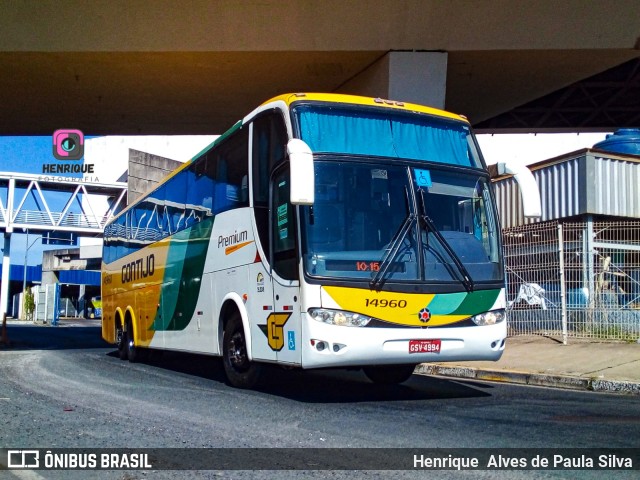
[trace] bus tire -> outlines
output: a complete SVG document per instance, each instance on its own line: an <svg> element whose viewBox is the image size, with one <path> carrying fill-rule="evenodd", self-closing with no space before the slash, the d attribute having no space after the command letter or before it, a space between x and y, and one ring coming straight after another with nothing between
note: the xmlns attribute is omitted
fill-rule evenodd
<svg viewBox="0 0 640 480"><path fill-rule="evenodd" d="M229 384L235 387L247 389L255 387L259 382L262 372L262 366L249 360L247 350L246 339L242 323L237 312L226 324L223 336L223 364L225 373Z"/></svg>
<svg viewBox="0 0 640 480"><path fill-rule="evenodd" d="M404 382L410 378L414 371L416 365L410 364L412 365L396 365L380 366L362 367L365 374L373 383L380 384L385 384L389 385L394 384L399 384Z"/></svg>
<svg viewBox="0 0 640 480"><path fill-rule="evenodd" d="M138 348L134 345L133 332L132 327L130 322L127 322L127 330L125 334L125 344L126 358L128 358L129 362L134 363L138 361L139 355Z"/></svg>

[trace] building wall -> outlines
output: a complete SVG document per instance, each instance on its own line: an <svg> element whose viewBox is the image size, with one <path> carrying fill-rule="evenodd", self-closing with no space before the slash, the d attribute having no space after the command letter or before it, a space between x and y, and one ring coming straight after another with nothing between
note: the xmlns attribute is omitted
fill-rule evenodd
<svg viewBox="0 0 640 480"><path fill-rule="evenodd" d="M129 160L128 187L128 204L132 203L157 185L170 173L182 164L182 162L152 154L132 149L129 149Z"/></svg>
<svg viewBox="0 0 640 480"><path fill-rule="evenodd" d="M503 177L494 181L494 187L502 229L543 221L555 220L586 215L596 215L634 219L640 218L640 157L631 155L626 156L587 149L529 166L540 189L543 216L539 219L526 219L523 214L521 196L519 189L513 177Z"/></svg>

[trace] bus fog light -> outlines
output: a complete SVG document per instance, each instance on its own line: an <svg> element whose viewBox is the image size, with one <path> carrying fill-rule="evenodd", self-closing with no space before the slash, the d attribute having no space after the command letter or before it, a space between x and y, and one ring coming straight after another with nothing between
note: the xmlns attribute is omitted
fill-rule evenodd
<svg viewBox="0 0 640 480"><path fill-rule="evenodd" d="M346 347L346 345L337 343L334 343L332 349L333 347L333 351L336 353L338 352L345 347Z"/></svg>
<svg viewBox="0 0 640 480"><path fill-rule="evenodd" d="M495 310L476 315L471 318L474 323L479 326L492 325L500 323L505 319L505 310Z"/></svg>
<svg viewBox="0 0 640 480"><path fill-rule="evenodd" d="M357 313L337 310L318 308L313 308L308 311L308 314L315 320L324 323L340 326L349 326L362 327L367 325L373 318Z"/></svg>

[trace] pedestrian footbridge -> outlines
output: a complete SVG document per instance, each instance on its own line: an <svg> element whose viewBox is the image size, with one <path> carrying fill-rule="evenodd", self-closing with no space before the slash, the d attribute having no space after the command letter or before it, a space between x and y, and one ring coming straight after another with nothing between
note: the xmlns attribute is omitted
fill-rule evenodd
<svg viewBox="0 0 640 480"><path fill-rule="evenodd" d="M37 233L38 237L48 238L53 241L81 236L101 237L106 223L121 209L126 205L127 182L103 183L93 182L91 177L64 177L33 175L20 173L0 172L0 231L4 236L3 259L1 276L0 311L6 314L9 294L11 241L13 233Z"/></svg>
<svg viewBox="0 0 640 480"><path fill-rule="evenodd" d="M79 235L101 235L107 221L121 208L126 204L127 183L121 182L106 184L87 181L83 178L63 177L47 177L18 173L0 173L0 231L10 234L15 231L58 231L75 233Z"/></svg>

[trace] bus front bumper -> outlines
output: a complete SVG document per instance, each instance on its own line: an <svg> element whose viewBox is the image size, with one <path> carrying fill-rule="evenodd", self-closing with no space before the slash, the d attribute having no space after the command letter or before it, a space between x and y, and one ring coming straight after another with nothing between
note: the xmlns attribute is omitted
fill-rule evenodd
<svg viewBox="0 0 640 480"><path fill-rule="evenodd" d="M436 362L448 362L478 360L498 361L504 351L507 332L506 321L494 325L439 328L435 327L422 329L412 328L380 328L336 326L310 320L305 324L303 343L302 368L351 367L374 365L413 364Z"/></svg>

